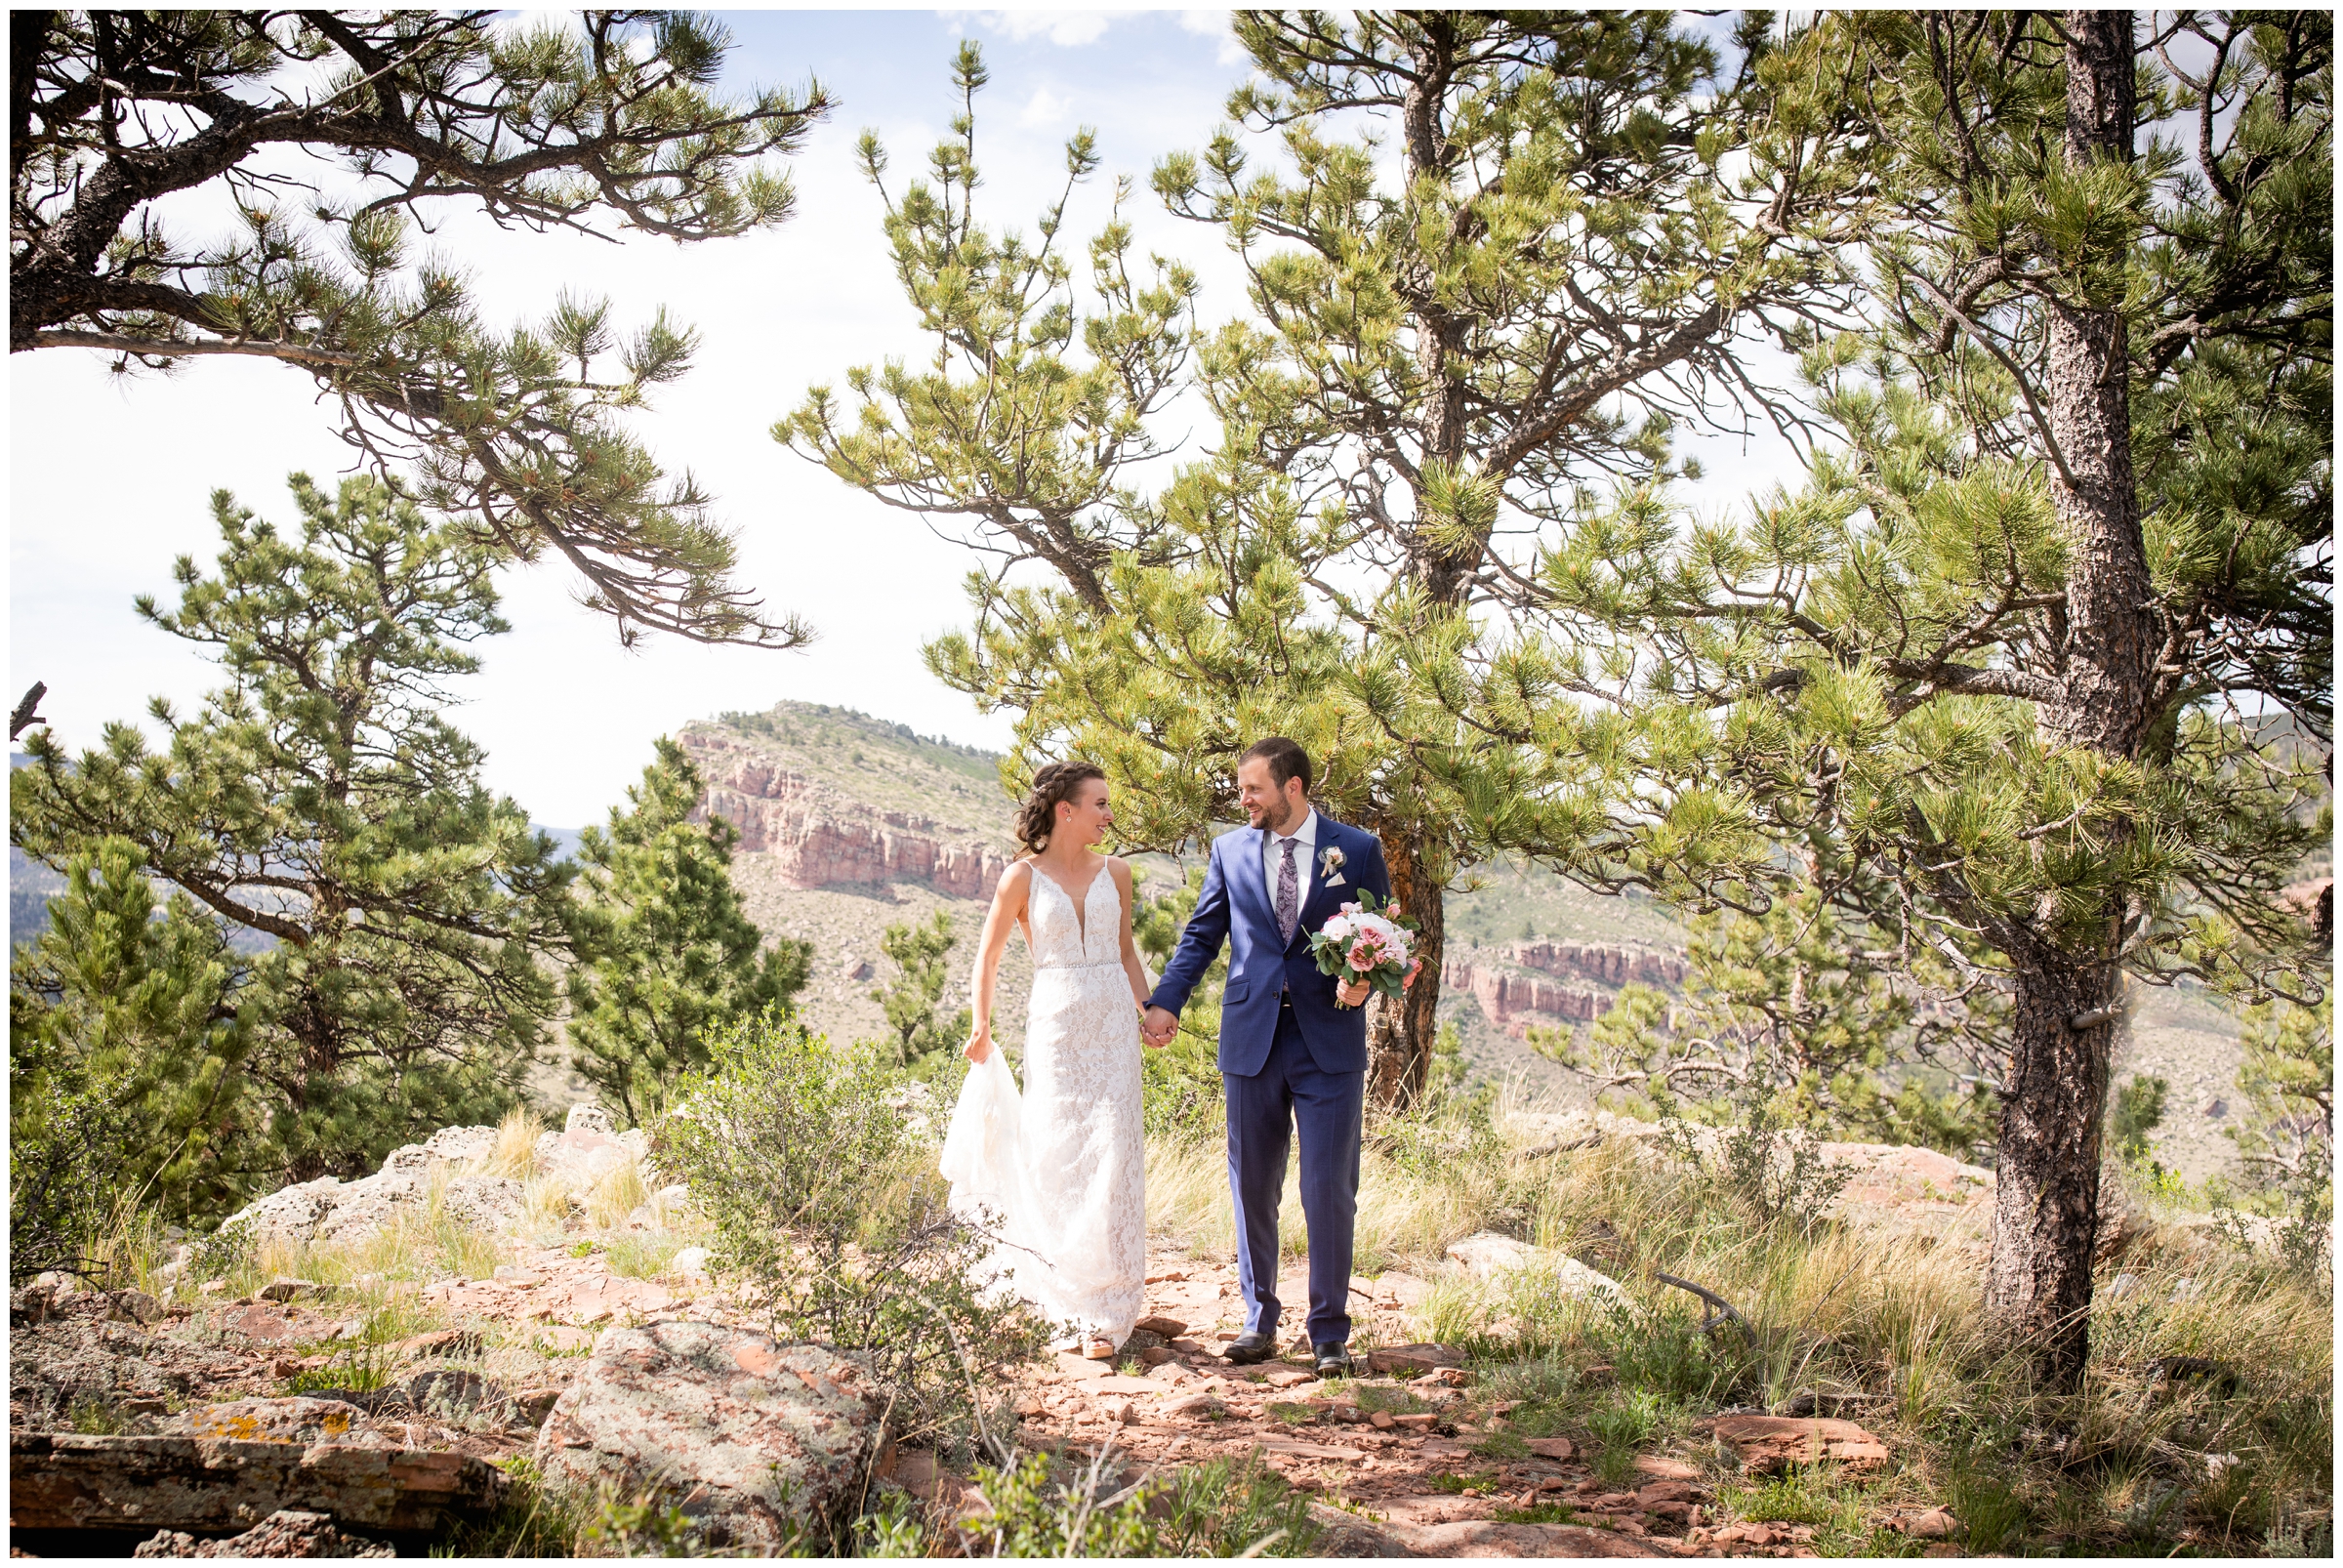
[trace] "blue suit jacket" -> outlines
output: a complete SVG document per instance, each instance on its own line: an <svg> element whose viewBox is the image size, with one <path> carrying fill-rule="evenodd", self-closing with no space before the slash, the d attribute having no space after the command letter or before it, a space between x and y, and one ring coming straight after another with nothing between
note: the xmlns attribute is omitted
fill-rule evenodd
<svg viewBox="0 0 2343 1568"><path fill-rule="evenodd" d="M1213 842L1198 903L1149 1001L1176 1014L1226 940L1232 945L1219 1035L1218 1061L1223 1073L1248 1078L1260 1073L1273 1044L1283 993L1289 990L1303 1039L1321 1071L1361 1073L1367 1068L1366 1009L1336 1006L1336 979L1320 972L1309 951L1308 936L1346 904L1370 892L1377 904L1388 903L1389 880L1381 846L1376 836L1320 815L1315 856L1337 846L1346 858L1333 884L1313 866L1311 888L1291 942L1281 942L1262 863L1264 831L1248 827L1224 834Z"/></svg>

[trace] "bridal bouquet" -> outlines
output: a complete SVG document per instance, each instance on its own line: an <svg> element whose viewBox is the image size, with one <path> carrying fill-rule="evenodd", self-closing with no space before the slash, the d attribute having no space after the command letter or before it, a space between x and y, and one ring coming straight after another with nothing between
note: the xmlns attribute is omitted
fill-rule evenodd
<svg viewBox="0 0 2343 1568"><path fill-rule="evenodd" d="M1400 923L1400 904L1394 899L1382 913L1361 903L1347 903L1310 937L1310 950L1321 971L1346 983L1364 980L1387 996L1398 997L1412 981L1421 964L1410 954L1412 928Z"/></svg>

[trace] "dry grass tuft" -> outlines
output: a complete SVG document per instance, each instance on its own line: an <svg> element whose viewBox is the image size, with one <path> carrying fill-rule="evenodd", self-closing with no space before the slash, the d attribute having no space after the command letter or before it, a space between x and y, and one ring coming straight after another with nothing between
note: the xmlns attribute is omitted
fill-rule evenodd
<svg viewBox="0 0 2343 1568"><path fill-rule="evenodd" d="M534 1170L534 1145L545 1129L535 1114L524 1107L516 1107L506 1115L498 1129L496 1142L483 1167L483 1175L525 1181Z"/></svg>
<svg viewBox="0 0 2343 1568"><path fill-rule="evenodd" d="M649 1193L637 1161L628 1159L610 1169L584 1194L586 1218L591 1226L607 1231L619 1228L633 1213L647 1201Z"/></svg>

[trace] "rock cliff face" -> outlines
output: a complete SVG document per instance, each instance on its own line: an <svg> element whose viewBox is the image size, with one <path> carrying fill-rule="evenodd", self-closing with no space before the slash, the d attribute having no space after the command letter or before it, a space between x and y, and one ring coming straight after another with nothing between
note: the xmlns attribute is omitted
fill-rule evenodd
<svg viewBox="0 0 2343 1568"><path fill-rule="evenodd" d="M1444 978L1447 987L1472 993L1492 1026L1514 1038L1523 1038L1531 1026L1591 1021L1609 1010L1614 1000L1609 992L1566 983L1547 976L1568 976L1614 988L1634 981L1665 988L1679 985L1688 969L1682 956L1632 946L1548 941L1515 943L1478 961L1451 956Z"/></svg>
<svg viewBox="0 0 2343 1568"><path fill-rule="evenodd" d="M1680 984L1689 970L1684 957L1636 946L1547 941L1518 943L1506 953L1511 962L1548 974L1584 979L1614 988L1633 981L1668 989Z"/></svg>
<svg viewBox="0 0 2343 1568"><path fill-rule="evenodd" d="M1491 1024L1516 1039L1525 1036L1530 1025L1589 1021L1608 1010L1612 999L1591 989L1564 985L1544 977L1451 959L1444 978L1448 986L1472 992Z"/></svg>
<svg viewBox="0 0 2343 1568"><path fill-rule="evenodd" d="M787 887L807 889L849 885L919 883L952 898L986 898L1010 860L1007 847L911 811L860 805L829 784L792 768L765 750L711 726L692 725L678 738L701 771L708 789L698 817L721 816L741 832L740 850L768 856L768 871Z"/></svg>

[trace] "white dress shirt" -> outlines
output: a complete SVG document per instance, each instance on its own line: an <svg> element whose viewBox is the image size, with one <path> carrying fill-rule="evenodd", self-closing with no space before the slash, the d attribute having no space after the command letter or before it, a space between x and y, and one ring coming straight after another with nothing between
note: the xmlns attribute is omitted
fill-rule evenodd
<svg viewBox="0 0 2343 1568"><path fill-rule="evenodd" d="M1284 854L1283 836L1296 840L1295 852L1298 897L1296 905L1297 914L1309 901L1314 869L1314 847L1318 827L1318 820L1314 808L1306 811L1302 822L1289 835L1281 836L1264 828L1263 865L1265 889L1272 914L1276 911L1279 869Z"/></svg>

